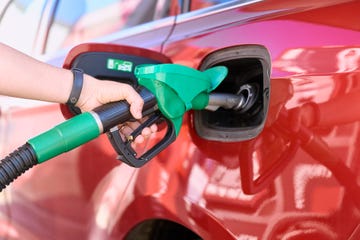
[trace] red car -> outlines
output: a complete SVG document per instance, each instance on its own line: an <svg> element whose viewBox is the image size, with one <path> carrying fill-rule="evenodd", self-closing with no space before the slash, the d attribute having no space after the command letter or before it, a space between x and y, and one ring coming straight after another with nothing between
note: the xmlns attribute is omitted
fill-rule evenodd
<svg viewBox="0 0 360 240"><path fill-rule="evenodd" d="M48 53L46 60L51 64L68 67L80 54L90 51L120 54L128 49L138 48L135 52L152 60L181 64L201 70L220 65L226 66L230 72L215 92L238 94L246 84L255 86L257 97L249 109L242 111L231 109L192 111L185 115L180 133L175 142L142 167L133 168L117 160L117 155L105 135L29 170L1 193L0 239L234 239L245 240L268 239L360 239L360 163L359 159L360 99L360 14L360 2L346 0L328 1L246 0L229 1L213 0L164 1L102 1L101 7L92 1L61 1L44 1L47 7L42 8L32 50L36 53ZM37 134L65 120L58 105L48 104L30 108L2 108L0 126L0 152L4 156ZM2 11L0 4L0 33L9 11L16 8L20 13L30 12L29 3L38 1L9 1ZM102 44L81 45L68 55L71 46L90 41ZM150 141L157 141L162 135L160 130Z"/></svg>

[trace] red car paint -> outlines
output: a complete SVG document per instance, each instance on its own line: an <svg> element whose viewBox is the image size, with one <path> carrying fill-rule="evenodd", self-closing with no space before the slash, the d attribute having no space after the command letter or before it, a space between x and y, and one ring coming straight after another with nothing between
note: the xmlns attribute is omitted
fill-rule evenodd
<svg viewBox="0 0 360 240"><path fill-rule="evenodd" d="M18 179L2 193L0 235L5 239L122 239L137 225L148 219L165 219L182 225L205 239L360 239L359 192L359 108L357 102L360 98L359 89L360 29L359 20L360 3L355 1L267 1L243 6L196 18L179 19L172 33L164 44L162 53L174 62L198 68L205 57L212 52L230 46L248 44L257 44L267 47L272 58L270 105L265 127L261 134L254 139L242 142L228 143L204 140L197 135L193 125L193 112L186 115L178 140L141 169L135 169L116 161L116 156L105 135L75 150L35 167ZM15 110L3 114L3 125L7 132L2 134L6 145L5 153L19 146L30 137L49 128L63 119L57 105L28 110Z"/></svg>

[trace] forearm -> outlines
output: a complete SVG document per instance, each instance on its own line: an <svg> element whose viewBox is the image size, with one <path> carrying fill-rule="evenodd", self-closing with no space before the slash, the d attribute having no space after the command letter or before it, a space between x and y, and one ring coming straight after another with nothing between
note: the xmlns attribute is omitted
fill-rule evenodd
<svg viewBox="0 0 360 240"><path fill-rule="evenodd" d="M0 43L0 50L1 54L0 63L0 70L1 74L0 79L0 94L5 95L23 98L54 102L65 103L69 96L71 90L73 77L71 72L68 70L51 66L36 60L9 47Z"/></svg>
<svg viewBox="0 0 360 240"><path fill-rule="evenodd" d="M0 42L0 51L1 55L0 62L0 95L4 95L30 99L61 103L66 103L70 95L71 90L73 86L73 73L69 70L52 66L36 60L5 45ZM143 100L137 92L130 85L111 81L99 81L90 75L84 74L84 79L80 96L76 104L82 111L89 111L100 105L115 101L126 100L130 105L130 111L135 118L141 118L143 104Z"/></svg>

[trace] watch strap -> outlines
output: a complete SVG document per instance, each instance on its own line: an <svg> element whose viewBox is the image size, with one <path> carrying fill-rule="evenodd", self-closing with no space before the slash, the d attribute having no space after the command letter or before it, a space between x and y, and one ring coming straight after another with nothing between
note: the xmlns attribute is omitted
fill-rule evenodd
<svg viewBox="0 0 360 240"><path fill-rule="evenodd" d="M73 84L71 92L69 97L67 101L67 104L76 106L75 105L78 101L82 90L84 77L84 73L82 69L76 68L72 68L71 70L73 74Z"/></svg>

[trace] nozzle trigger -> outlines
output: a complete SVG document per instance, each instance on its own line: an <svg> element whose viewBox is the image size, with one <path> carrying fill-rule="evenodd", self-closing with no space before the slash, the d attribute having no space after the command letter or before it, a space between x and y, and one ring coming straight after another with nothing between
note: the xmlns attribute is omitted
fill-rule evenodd
<svg viewBox="0 0 360 240"><path fill-rule="evenodd" d="M139 168L149 161L158 154L164 149L172 143L176 138L176 133L175 128L172 122L166 118L158 111L146 121L133 131L131 135L131 139L127 138L124 141L122 138L117 127L110 130L107 134L110 141L112 145L115 150L119 155L121 161L133 167ZM137 157L136 151L132 148L131 144L133 139L140 135L143 129L150 126L160 120L164 120L167 125L167 130L164 137L154 146L139 157Z"/></svg>

